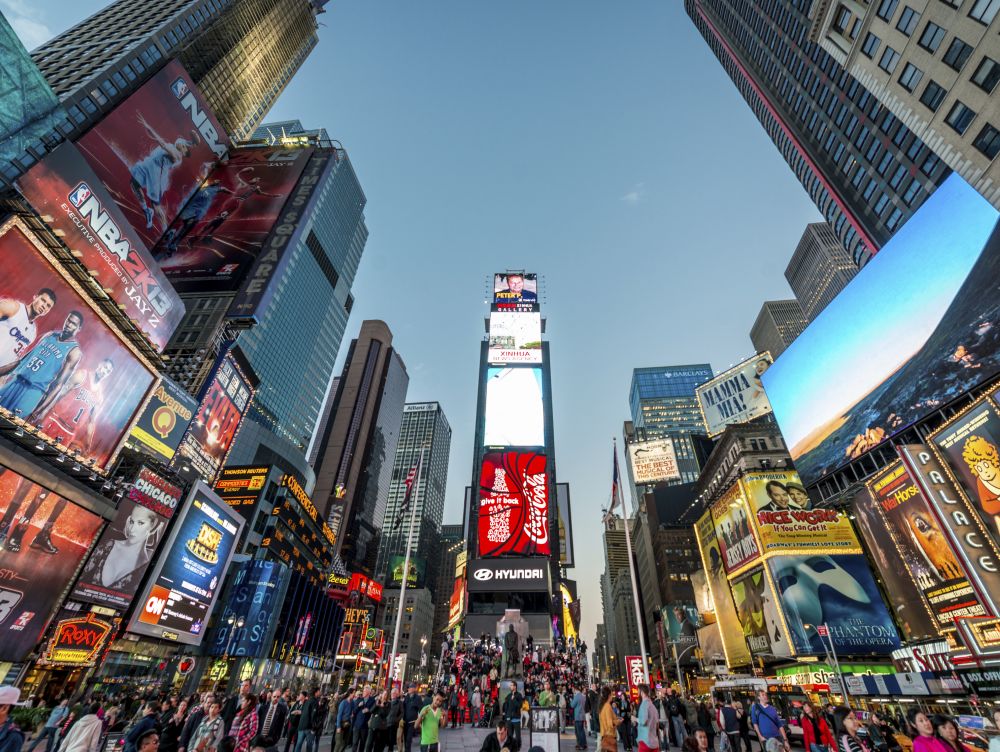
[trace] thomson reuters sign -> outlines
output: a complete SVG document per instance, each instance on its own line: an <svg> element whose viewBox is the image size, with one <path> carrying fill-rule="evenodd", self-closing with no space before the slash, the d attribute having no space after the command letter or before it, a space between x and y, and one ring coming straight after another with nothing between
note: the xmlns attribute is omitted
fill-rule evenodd
<svg viewBox="0 0 1000 752"><path fill-rule="evenodd" d="M514 591L518 590L539 591L549 591L548 560L541 558L505 558L503 559L474 559L468 564L469 582L469 590L481 592L495 590Z"/></svg>

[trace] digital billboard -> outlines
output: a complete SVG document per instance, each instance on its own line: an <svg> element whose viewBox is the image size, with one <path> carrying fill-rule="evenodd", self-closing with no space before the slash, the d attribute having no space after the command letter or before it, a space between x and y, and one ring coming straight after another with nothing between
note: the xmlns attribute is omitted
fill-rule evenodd
<svg viewBox="0 0 1000 752"><path fill-rule="evenodd" d="M426 560L421 557L410 556L409 567L407 581L407 588L420 588L424 587L426 571ZM386 583L386 587L401 587L405 562L405 557L396 555L389 558L389 576Z"/></svg>
<svg viewBox="0 0 1000 752"><path fill-rule="evenodd" d="M488 359L490 363L542 363L541 317L540 313L525 313L495 312L490 314Z"/></svg>
<svg viewBox="0 0 1000 752"><path fill-rule="evenodd" d="M55 607L102 525L101 518L36 484L12 470L0 466L0 532L3 542L0 555L0 660L16 662L23 660L32 651L53 614Z"/></svg>
<svg viewBox="0 0 1000 752"><path fill-rule="evenodd" d="M37 163L17 181L18 188L35 210L56 233L90 273L94 280L152 342L159 351L164 348L183 317L186 307L162 273L141 239L125 218L111 196L73 144L66 141Z"/></svg>
<svg viewBox="0 0 1000 752"><path fill-rule="evenodd" d="M195 473L208 483L213 483L219 470L224 464L254 393L253 383L237 364L231 352L226 352L220 359L201 401L195 416L179 446L174 461L175 467L189 462Z"/></svg>
<svg viewBox="0 0 1000 752"><path fill-rule="evenodd" d="M675 480L680 478L675 449L672 438L661 439L639 442L634 442L628 445L628 454L631 465L634 483L639 484L656 483L662 481Z"/></svg>
<svg viewBox="0 0 1000 752"><path fill-rule="evenodd" d="M558 533L559 537L560 564L568 568L575 567L575 557L569 483L556 483L556 506Z"/></svg>
<svg viewBox="0 0 1000 752"><path fill-rule="evenodd" d="M1000 371L1000 328L994 323L1000 313L1000 296L995 295L994 282L1000 275L1000 233L994 233L998 212L955 173L943 183L866 266L809 325L761 377L774 412L800 475L810 483L855 459L928 414L940 408Z"/></svg>
<svg viewBox="0 0 1000 752"><path fill-rule="evenodd" d="M280 562L260 560L242 562L230 578L231 585L221 612L209 639L208 654L215 656L227 655L249 657L262 657L277 624L277 615L283 601L290 577L290 570Z"/></svg>
<svg viewBox="0 0 1000 752"><path fill-rule="evenodd" d="M180 502L182 490L148 468L142 468L127 497L120 502L115 517L102 533L88 559L71 593L73 599L123 611L132 600L149 565L159 548L169 521Z"/></svg>
<svg viewBox="0 0 1000 752"><path fill-rule="evenodd" d="M493 295L491 310L495 312L535 312L539 311L537 275L533 273L513 272L500 273L494 274Z"/></svg>
<svg viewBox="0 0 1000 752"><path fill-rule="evenodd" d="M697 387L695 391L709 437L714 437L722 433L728 425L743 423L772 412L761 380L762 375L772 363L771 355L765 352L748 359Z"/></svg>
<svg viewBox="0 0 1000 752"><path fill-rule="evenodd" d="M839 554L829 555L816 553L811 555L782 555L771 558L766 563L778 593L778 600L796 654L825 654L824 639L818 635L817 627L825 625L838 655L888 655L900 646L899 636L883 601L864 555L856 554Z"/></svg>
<svg viewBox="0 0 1000 752"><path fill-rule="evenodd" d="M484 446L544 446L545 441L542 369L535 367L490 367L487 371Z"/></svg>
<svg viewBox="0 0 1000 752"><path fill-rule="evenodd" d="M182 290L194 289L197 282L210 282L213 290L226 286L235 287L242 280L249 266L258 255L312 154L312 148L292 149L251 147L231 150L226 161L213 168L167 230L154 250L154 255L171 281Z"/></svg>
<svg viewBox="0 0 1000 752"><path fill-rule="evenodd" d="M549 556L551 552L549 529L549 516L550 500L546 455L529 451L509 451L505 452L487 452L483 457L480 474L478 526L479 556L486 557L508 554Z"/></svg>
<svg viewBox="0 0 1000 752"><path fill-rule="evenodd" d="M694 526L704 570L706 573L727 663L730 668L750 664L750 654L743 636L743 631L736 612L727 576L712 514L707 510Z"/></svg>
<svg viewBox="0 0 1000 752"><path fill-rule="evenodd" d="M162 377L160 381L126 439L125 446L135 451L141 452L166 462L171 460L187 428L194 416L194 412L197 407L197 401L178 384L167 377Z"/></svg>
<svg viewBox="0 0 1000 752"><path fill-rule="evenodd" d="M917 485L901 462L896 462L866 484L882 524L874 529L886 531L877 544L889 553L895 552L891 566L898 570L900 560L923 597L937 624L936 632L952 626L956 616L986 615L986 611L980 602L947 536Z"/></svg>
<svg viewBox="0 0 1000 752"><path fill-rule="evenodd" d="M696 643L697 631L703 624L699 611L692 601L675 601L661 608L662 619L665 627L667 641L682 646Z"/></svg>
<svg viewBox="0 0 1000 752"><path fill-rule="evenodd" d="M731 583L732 596L744 638L750 651L755 655L768 655L778 657L788 657L792 655L789 639L779 619L776 597L764 568L756 568L734 579Z"/></svg>
<svg viewBox="0 0 1000 752"><path fill-rule="evenodd" d="M216 494L231 506L237 509L247 520L251 518L264 492L271 466L227 466L222 469L213 487Z"/></svg>
<svg viewBox="0 0 1000 752"><path fill-rule="evenodd" d="M714 521L721 557L721 562L727 573L732 573L744 567L760 557L760 549L752 525L749 510L740 485L736 483L711 506L711 516Z"/></svg>
<svg viewBox="0 0 1000 752"><path fill-rule="evenodd" d="M208 486L199 481L192 488L146 585L128 626L129 632L191 645L200 644L244 523L243 518L214 494Z"/></svg>
<svg viewBox="0 0 1000 752"><path fill-rule="evenodd" d="M0 265L15 272L0 277L0 318L5 322L0 333L0 375L6 378L0 386L0 413L41 427L41 433L50 443L62 445L102 470L112 461L123 438L157 379L154 370L126 343L91 302L63 272L20 219L11 218L0 227Z"/></svg>
<svg viewBox="0 0 1000 752"><path fill-rule="evenodd" d="M204 180L215 163L225 156L229 141L225 132L208 108L204 98L180 63L173 59L132 95L111 111L76 143L85 158L112 195L126 219L148 248L152 248Z"/></svg>

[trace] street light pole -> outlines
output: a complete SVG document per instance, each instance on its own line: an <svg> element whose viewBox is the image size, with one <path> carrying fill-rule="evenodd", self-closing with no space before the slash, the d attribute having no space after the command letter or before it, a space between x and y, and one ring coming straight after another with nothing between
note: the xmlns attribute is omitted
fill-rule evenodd
<svg viewBox="0 0 1000 752"><path fill-rule="evenodd" d="M829 651L828 656L838 677L842 694L844 695L845 706L850 707L850 698L846 683L832 639L829 633L829 628L827 623L823 623L822 628L809 624L803 624L804 629L814 629L819 637L821 642L824 646L824 652L829 645Z"/></svg>
<svg viewBox="0 0 1000 752"><path fill-rule="evenodd" d="M692 644L679 653L677 649L679 643L675 642L671 642L674 653L678 684L682 691L686 691L682 679L680 659L689 651L698 646L697 643Z"/></svg>

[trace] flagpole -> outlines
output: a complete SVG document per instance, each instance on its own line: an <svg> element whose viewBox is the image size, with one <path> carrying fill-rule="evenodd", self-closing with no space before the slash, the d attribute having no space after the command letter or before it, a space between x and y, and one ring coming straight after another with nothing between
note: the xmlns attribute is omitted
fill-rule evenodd
<svg viewBox="0 0 1000 752"><path fill-rule="evenodd" d="M638 635L642 660L644 683L648 685L649 681L646 646L643 634L643 621L641 615L636 574L633 560L628 511L625 505L620 472L619 471L616 489L622 507L624 519L625 535L631 583ZM614 455L616 467L618 463L616 439L614 439ZM613 500L612 509L614 504Z"/></svg>
<svg viewBox="0 0 1000 752"><path fill-rule="evenodd" d="M407 586L413 534L415 522L417 505L415 496L418 492L424 454L424 447L421 448L410 496L410 524L407 539L399 599L392 647L387 665L387 680L385 686L391 689L392 685L394 666L399 645L402 617L404 610L406 590ZM403 673L401 669L400 674L401 679Z"/></svg>

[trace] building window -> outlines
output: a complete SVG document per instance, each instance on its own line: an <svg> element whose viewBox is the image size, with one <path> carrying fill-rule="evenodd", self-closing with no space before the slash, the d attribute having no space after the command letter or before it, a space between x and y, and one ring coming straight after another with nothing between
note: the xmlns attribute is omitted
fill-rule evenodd
<svg viewBox="0 0 1000 752"><path fill-rule="evenodd" d="M909 6L904 6L904 9L896 26L897 30L909 37L915 29L920 17L919 13Z"/></svg>
<svg viewBox="0 0 1000 752"><path fill-rule="evenodd" d="M902 165L900 165L895 172L889 182L890 186L894 189L898 189L903 179L906 175L908 171L906 167Z"/></svg>
<svg viewBox="0 0 1000 752"><path fill-rule="evenodd" d="M891 47L887 45L883 52L879 62L879 67L891 74L893 73L900 58L900 54Z"/></svg>
<svg viewBox="0 0 1000 752"><path fill-rule="evenodd" d="M907 206L911 206L916 196L920 189L920 182L918 178L913 178L902 197L904 202Z"/></svg>
<svg viewBox="0 0 1000 752"><path fill-rule="evenodd" d="M862 53L869 58L873 58L880 44L880 38L869 32L866 36L861 49Z"/></svg>
<svg viewBox="0 0 1000 752"><path fill-rule="evenodd" d="M1000 132L990 124L986 124L980 132L973 143L973 146L990 159L994 158L1000 150Z"/></svg>
<svg viewBox="0 0 1000 752"><path fill-rule="evenodd" d="M982 61L971 78L972 82L988 93L992 93L997 84L1000 79L1000 65L994 60L988 57L984 57Z"/></svg>
<svg viewBox="0 0 1000 752"><path fill-rule="evenodd" d="M913 92L916 87L919 83L923 74L921 70L911 63L907 63L902 73L899 78L900 85L909 92Z"/></svg>
<svg viewBox="0 0 1000 752"><path fill-rule="evenodd" d="M882 0L877 12L877 15L885 21L890 21L898 5L899 0Z"/></svg>
<svg viewBox="0 0 1000 752"><path fill-rule="evenodd" d="M880 194L879 198L873 208L875 214L881 216L886 207L888 203L888 196L884 192Z"/></svg>
<svg viewBox="0 0 1000 752"><path fill-rule="evenodd" d="M877 170L880 175L884 175L888 169L893 163L892 154L888 151L883 157L878 166Z"/></svg>
<svg viewBox="0 0 1000 752"><path fill-rule="evenodd" d="M846 36L846 32L852 15L850 10L845 5L839 5L837 9L835 21L833 25L834 30L841 35Z"/></svg>
<svg viewBox="0 0 1000 752"><path fill-rule="evenodd" d="M970 17L986 25L990 25L1000 8L1000 0L974 0L972 7L969 13Z"/></svg>
<svg viewBox="0 0 1000 752"><path fill-rule="evenodd" d="M976 113L960 101L956 101L946 118L946 123L954 129L958 134L964 134L968 127L975 118Z"/></svg>
<svg viewBox="0 0 1000 752"><path fill-rule="evenodd" d="M928 22L919 40L918 44L925 49L932 53L936 52L944 38L946 32L943 28L932 22ZM995 1L1000 2L1000 0Z"/></svg>
<svg viewBox="0 0 1000 752"><path fill-rule="evenodd" d="M945 89L932 80L929 81L920 98L920 102L933 112L937 110L946 95Z"/></svg>
<svg viewBox="0 0 1000 752"><path fill-rule="evenodd" d="M955 36L943 58L944 62L955 70L960 71L964 66L972 52L973 48L962 40Z"/></svg>
<svg viewBox="0 0 1000 752"><path fill-rule="evenodd" d="M895 208L886 221L886 225L889 230L894 230L899 223L902 217L902 210Z"/></svg>
<svg viewBox="0 0 1000 752"><path fill-rule="evenodd" d="M935 153L929 153L920 168L923 173L929 177L931 177L941 160Z"/></svg>

